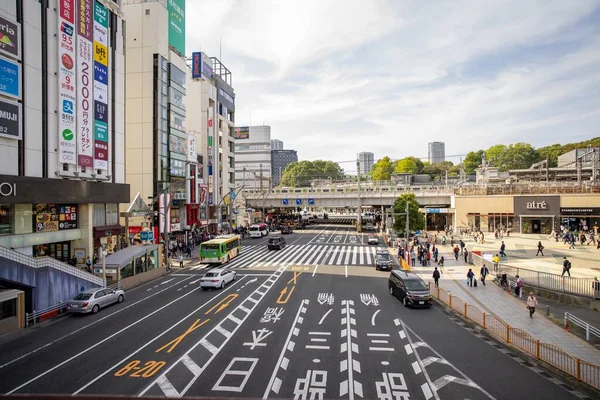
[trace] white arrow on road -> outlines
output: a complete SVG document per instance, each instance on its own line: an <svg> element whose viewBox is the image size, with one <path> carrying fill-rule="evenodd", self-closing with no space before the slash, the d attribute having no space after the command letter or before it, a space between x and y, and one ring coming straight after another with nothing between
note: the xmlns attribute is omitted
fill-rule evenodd
<svg viewBox="0 0 600 400"><path fill-rule="evenodd" d="M199 279L195 280L189 283L190 285L193 284L194 284L200 281L202 279Z"/></svg>
<svg viewBox="0 0 600 400"><path fill-rule="evenodd" d="M257 281L257 278L253 278L252 280L247 281L244 285L237 289L237 293L238 292L242 289L246 287L248 284L253 283Z"/></svg>
<svg viewBox="0 0 600 400"><path fill-rule="evenodd" d="M173 278L162 282L161 285L167 284L167 283L172 281L175 279Z"/></svg>

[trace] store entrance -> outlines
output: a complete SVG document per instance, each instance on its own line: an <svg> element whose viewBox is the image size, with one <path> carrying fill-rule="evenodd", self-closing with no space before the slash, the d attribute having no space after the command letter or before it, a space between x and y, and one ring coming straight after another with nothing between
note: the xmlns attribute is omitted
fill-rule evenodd
<svg viewBox="0 0 600 400"><path fill-rule="evenodd" d="M33 256L36 257L48 256L56 259L63 262L67 263L70 258L70 242L66 241L66 242L53 243L37 245L33 245Z"/></svg>

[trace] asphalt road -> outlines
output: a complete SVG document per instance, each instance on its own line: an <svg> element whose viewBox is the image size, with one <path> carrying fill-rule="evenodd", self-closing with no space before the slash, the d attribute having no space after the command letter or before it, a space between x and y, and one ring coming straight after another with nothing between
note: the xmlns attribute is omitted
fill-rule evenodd
<svg viewBox="0 0 600 400"><path fill-rule="evenodd" d="M192 264L181 272L166 276L128 292L126 301L89 316L73 315L15 336L0 339L0 393L86 394L175 397L189 396L279 398L408 399L576 399L575 395L495 348L452 320L442 308L406 309L388 291L387 272L376 272L371 262L375 247L366 245L366 237L350 232L350 227L319 226L303 232L286 235L288 246L282 251L266 251L266 239L245 239L242 254L228 265L238 273L237 280L222 290L200 291L198 280L206 270L201 264Z"/></svg>

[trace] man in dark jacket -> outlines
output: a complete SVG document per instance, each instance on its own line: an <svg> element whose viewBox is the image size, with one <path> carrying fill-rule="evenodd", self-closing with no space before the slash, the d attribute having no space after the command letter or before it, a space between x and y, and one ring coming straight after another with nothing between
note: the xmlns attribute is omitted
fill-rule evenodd
<svg viewBox="0 0 600 400"><path fill-rule="evenodd" d="M505 249L506 247L504 241L502 241L502 243L500 247L499 255L502 257L505 257L506 256Z"/></svg>
<svg viewBox="0 0 600 400"><path fill-rule="evenodd" d="M439 287L439 283L440 273L436 266L433 272L433 277L435 284L436 287Z"/></svg>
<svg viewBox="0 0 600 400"><path fill-rule="evenodd" d="M485 265L481 267L480 273L482 282L485 287L485 282L486 278L489 273L489 270Z"/></svg>

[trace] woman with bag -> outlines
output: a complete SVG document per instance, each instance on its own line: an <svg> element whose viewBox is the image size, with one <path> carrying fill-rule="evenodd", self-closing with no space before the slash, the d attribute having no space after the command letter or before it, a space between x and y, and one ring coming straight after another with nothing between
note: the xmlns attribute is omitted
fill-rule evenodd
<svg viewBox="0 0 600 400"><path fill-rule="evenodd" d="M544 256L543 251L544 247L541 242L542 241L539 241L537 246L538 250L537 249L536 257L541 253L542 256Z"/></svg>
<svg viewBox="0 0 600 400"><path fill-rule="evenodd" d="M536 298L535 297L533 292L530 292L530 296L527 299L527 307L529 311L530 317L531 318L533 318L533 313L534 315L536 307L538 304L538 302Z"/></svg>

